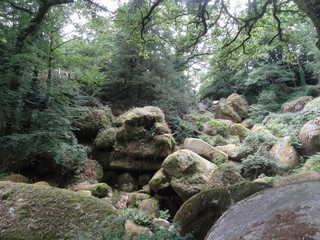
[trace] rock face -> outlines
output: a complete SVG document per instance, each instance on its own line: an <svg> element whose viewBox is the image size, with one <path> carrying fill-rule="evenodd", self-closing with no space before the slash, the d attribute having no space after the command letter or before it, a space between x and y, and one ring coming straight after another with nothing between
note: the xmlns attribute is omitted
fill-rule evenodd
<svg viewBox="0 0 320 240"><path fill-rule="evenodd" d="M227 187L217 188L212 189L200 192L189 199L182 205L176 214L174 218L174 222L178 222L181 228L181 233L184 234L190 232L192 232L195 238L200 240L204 239L204 238L214 222L233 204L257 192L265 189L272 186L265 183L246 182Z"/></svg>
<svg viewBox="0 0 320 240"><path fill-rule="evenodd" d="M206 240L246 239L264 240L275 239L320 239L320 203L317 197L320 193L320 181L313 181L294 184L276 188L271 188L248 198L235 205L220 218L208 233ZM272 200L269 199L272 195Z"/></svg>
<svg viewBox="0 0 320 240"><path fill-rule="evenodd" d="M284 138L281 142L276 143L271 149L270 151L272 152L279 161L286 165L289 169L293 169L299 165L299 156L295 148L287 143L288 138Z"/></svg>
<svg viewBox="0 0 320 240"><path fill-rule="evenodd" d="M136 108L125 113L118 118L117 123L120 127L116 135L116 142L113 148L113 157L109 164L108 168L112 170L127 170L132 171L139 170L160 170L163 159L173 152L175 148L175 142L165 121L163 112L158 107L145 107L143 108Z"/></svg>
<svg viewBox="0 0 320 240"><path fill-rule="evenodd" d="M300 111L304 108L305 104L313 98L312 96L303 96L296 98L289 102L284 103L281 108L280 112L282 113L291 112L295 112Z"/></svg>
<svg viewBox="0 0 320 240"><path fill-rule="evenodd" d="M73 239L75 234L89 232L96 232L98 237L100 233L97 229L96 225L102 222L107 216L117 217L111 205L102 200L82 194L66 190L46 186L25 184L8 182L0 182L0 239L7 240L17 240L22 239L35 240L44 239L42 240L61 239Z"/></svg>
<svg viewBox="0 0 320 240"><path fill-rule="evenodd" d="M303 147L304 152L309 155L313 154L320 151L320 117L318 117L306 123L301 129L299 133L298 137Z"/></svg>
<svg viewBox="0 0 320 240"><path fill-rule="evenodd" d="M214 171L217 167L216 165L208 161L197 154L189 150L180 150L168 156L164 161L162 165L164 169L171 179L170 183L173 188L178 195L184 200L186 200L192 196L200 191L208 188L208 185Z"/></svg>
<svg viewBox="0 0 320 240"><path fill-rule="evenodd" d="M228 159L228 155L225 153L214 147L210 145L204 141L200 139L194 138L186 138L183 145L183 148L190 150L205 158L206 159L211 161L212 159L216 158L220 158L224 160L226 160Z"/></svg>
<svg viewBox="0 0 320 240"><path fill-rule="evenodd" d="M242 119L236 111L230 106L224 102L220 102L217 106L216 109L216 113L215 117L219 119L225 119L233 121L238 123L242 121Z"/></svg>

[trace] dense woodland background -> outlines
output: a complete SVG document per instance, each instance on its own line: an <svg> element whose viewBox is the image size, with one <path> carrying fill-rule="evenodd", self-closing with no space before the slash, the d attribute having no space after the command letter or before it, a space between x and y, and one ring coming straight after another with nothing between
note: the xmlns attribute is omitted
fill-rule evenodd
<svg viewBox="0 0 320 240"><path fill-rule="evenodd" d="M311 1L299 1L275 0L256 0L242 3L242 7L237 7L228 1L175 1L171 0L163 1L135 0L121 2L118 9L109 11L107 6L97 4L93 1L51 0L32 1L6 0L0 3L0 154L0 173L19 172L30 166L42 166L41 162L52 161L58 166L55 174L64 177L79 170L82 161L87 159L86 149L79 144L74 134L77 121L95 106L112 109L116 116L129 108L150 105L157 106L164 110L168 122L177 141L181 143L185 137L195 136L198 130L183 118L184 114L192 112L200 101L212 108L212 102L236 93L244 95L251 105L251 120L260 122L271 111L277 111L283 102L300 95L317 95L319 90L316 85L320 83L320 52L316 47L317 37L313 22L318 28L316 14L320 7Z"/></svg>

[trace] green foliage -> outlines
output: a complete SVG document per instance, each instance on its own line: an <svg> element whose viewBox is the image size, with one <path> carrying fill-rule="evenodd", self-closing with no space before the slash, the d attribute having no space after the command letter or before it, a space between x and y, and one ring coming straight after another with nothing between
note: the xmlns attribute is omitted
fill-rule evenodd
<svg viewBox="0 0 320 240"><path fill-rule="evenodd" d="M135 222L135 223L139 225L146 226L150 225L152 219L148 215L148 214L138 209L131 208L127 208L127 209L122 210L121 213L125 219L131 220Z"/></svg>
<svg viewBox="0 0 320 240"><path fill-rule="evenodd" d="M272 145L276 143L276 138L269 134L265 133L262 131L256 131L249 133L249 134L242 143L239 149L240 152L244 152L248 154L251 154L258 151L264 150L268 150Z"/></svg>
<svg viewBox="0 0 320 240"><path fill-rule="evenodd" d="M227 163L229 161L226 159L218 156L216 157L210 161L217 165L219 166Z"/></svg>
<svg viewBox="0 0 320 240"><path fill-rule="evenodd" d="M159 216L160 218L165 220L169 220L170 216L169 210L160 210L159 212Z"/></svg>
<svg viewBox="0 0 320 240"><path fill-rule="evenodd" d="M319 89L313 86L309 86L306 90L306 91L305 95L309 96L313 96L314 97L318 96L320 92L319 93Z"/></svg>
<svg viewBox="0 0 320 240"><path fill-rule="evenodd" d="M267 176L271 176L280 175L284 174L286 169L285 165L280 162L271 154L267 151L261 150L249 156L248 157L242 160L241 164L242 172L245 177L249 177L254 179L256 178L261 174L263 174Z"/></svg>
<svg viewBox="0 0 320 240"><path fill-rule="evenodd" d="M193 240L192 234L186 234L181 236L179 233L180 229L177 224L173 224L168 228L161 227L156 229L150 234L150 231L133 238L127 236L125 230L124 225L126 218L122 216L116 217L106 217L104 221L97 225L97 230L94 232L78 232L75 239L96 240L164 240L168 239L173 240Z"/></svg>
<svg viewBox="0 0 320 240"><path fill-rule="evenodd" d="M185 138L195 137L197 136L196 132L196 128L193 125L186 121L178 117L174 117L176 118L171 119L170 124L173 131L173 135L176 140L181 143L183 142Z"/></svg>
<svg viewBox="0 0 320 240"><path fill-rule="evenodd" d="M309 170L320 171L320 153L317 153L313 155L308 158L307 161L306 167L304 167L304 169Z"/></svg>
<svg viewBox="0 0 320 240"><path fill-rule="evenodd" d="M257 103L250 106L249 109L249 114L250 118L254 120L254 122L262 122L262 120L270 113L268 112L273 112L277 111L280 107L278 96L273 90L264 90L259 94L258 98Z"/></svg>

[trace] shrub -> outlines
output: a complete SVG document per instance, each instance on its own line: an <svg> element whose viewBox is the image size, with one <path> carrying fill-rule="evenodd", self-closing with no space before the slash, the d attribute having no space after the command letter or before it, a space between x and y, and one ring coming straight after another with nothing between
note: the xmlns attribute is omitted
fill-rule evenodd
<svg viewBox="0 0 320 240"><path fill-rule="evenodd" d="M241 166L243 176L245 177L249 177L254 179L256 178L261 174L268 176L282 175L285 171L286 169L285 165L280 162L273 156L267 151L262 150L253 154L242 160L242 168Z"/></svg>
<svg viewBox="0 0 320 240"><path fill-rule="evenodd" d="M319 89L317 89L317 88L313 86L309 86L306 90L305 95L310 96L311 96L315 97L319 95Z"/></svg>
<svg viewBox="0 0 320 240"><path fill-rule="evenodd" d="M243 152L249 154L256 152L259 150L269 150L269 147L270 149L272 145L276 143L276 138L266 133L258 131L254 132L251 132L242 143L239 149L240 152Z"/></svg>

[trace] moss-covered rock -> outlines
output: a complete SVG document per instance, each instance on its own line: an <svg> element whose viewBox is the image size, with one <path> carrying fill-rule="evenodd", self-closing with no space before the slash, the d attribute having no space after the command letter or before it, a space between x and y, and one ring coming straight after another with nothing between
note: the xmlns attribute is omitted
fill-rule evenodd
<svg viewBox="0 0 320 240"><path fill-rule="evenodd" d="M158 192L162 190L167 189L170 185L170 178L163 168L162 168L156 172L149 182L150 187L156 192Z"/></svg>
<svg viewBox="0 0 320 240"><path fill-rule="evenodd" d="M194 138L186 138L183 145L183 148L186 149L190 150L196 153L210 161L213 159L218 157L219 158L226 160L228 159L228 155L227 154L212 146L204 141L200 139Z"/></svg>
<svg viewBox="0 0 320 240"><path fill-rule="evenodd" d="M112 188L105 183L97 183L92 185L87 188L90 192L91 190L92 195L100 198L108 196L108 194L111 190L112 192Z"/></svg>
<svg viewBox="0 0 320 240"><path fill-rule="evenodd" d="M250 130L245 127L241 124L232 124L230 128L229 127L229 132L232 136L233 135L239 136L240 140L244 140L246 137L250 132Z"/></svg>
<svg viewBox="0 0 320 240"><path fill-rule="evenodd" d="M226 100L226 102L242 119L244 119L248 117L249 110L249 106L247 102L244 97L238 94L234 93L233 92Z"/></svg>
<svg viewBox="0 0 320 240"><path fill-rule="evenodd" d="M144 127L145 126L126 126L124 127L123 127L118 131L116 135L116 139L118 142L125 143L132 141L136 141L140 139L144 139L146 137L147 131Z"/></svg>
<svg viewBox="0 0 320 240"><path fill-rule="evenodd" d="M189 150L180 150L170 155L163 161L162 166L171 179L170 183L172 187L179 196L184 200L186 200L192 196L200 191L208 188L208 184L212 176L212 174L217 167L216 165L203 158L197 154Z"/></svg>
<svg viewBox="0 0 320 240"><path fill-rule="evenodd" d="M225 102L221 102L217 105L216 109L216 113L215 117L218 119L227 119L238 123L242 121L242 119L240 115L230 106L226 103Z"/></svg>
<svg viewBox="0 0 320 240"><path fill-rule="evenodd" d="M189 199L182 205L176 214L174 218L174 222L178 222L181 227L181 233L184 234L190 232L192 232L196 240L197 239L204 239L208 231L219 217L233 204L257 192L265 189L272 186L265 183L246 182L227 187L215 188L200 192Z"/></svg>
<svg viewBox="0 0 320 240"><path fill-rule="evenodd" d="M147 107L139 108L135 108L127 112L120 116L118 121L120 120L123 124L131 126L146 126L150 128L154 125L155 122L165 122L165 117L162 111L158 107L146 106Z"/></svg>
<svg viewBox="0 0 320 240"><path fill-rule="evenodd" d="M85 140L93 140L97 135L100 130L111 126L112 124L112 116L111 112L109 112L103 109L98 109L92 108L81 118L74 124L76 128L76 129L75 133L78 139Z"/></svg>
<svg viewBox="0 0 320 240"><path fill-rule="evenodd" d="M156 146L157 152L157 156L164 157L164 158L173 153L176 145L176 143L174 139L171 134L163 134L161 135L157 135L153 137Z"/></svg>
<svg viewBox="0 0 320 240"><path fill-rule="evenodd" d="M109 151L112 150L114 144L116 140L117 129L115 128L108 128L99 132L94 141L95 150L96 149L102 150L101 149Z"/></svg>
<svg viewBox="0 0 320 240"><path fill-rule="evenodd" d="M20 174L12 174L10 175L5 176L1 178L0 177L0 181L9 181L19 183L30 183L30 180L26 177Z"/></svg>
<svg viewBox="0 0 320 240"><path fill-rule="evenodd" d="M7 240L29 240L76 239L77 232L96 232L97 236L102 235L96 227L106 216L115 216L115 212L110 204L96 198L87 196L67 190L44 186L7 182L0 182L0 214L1 218L0 225L0 239Z"/></svg>

